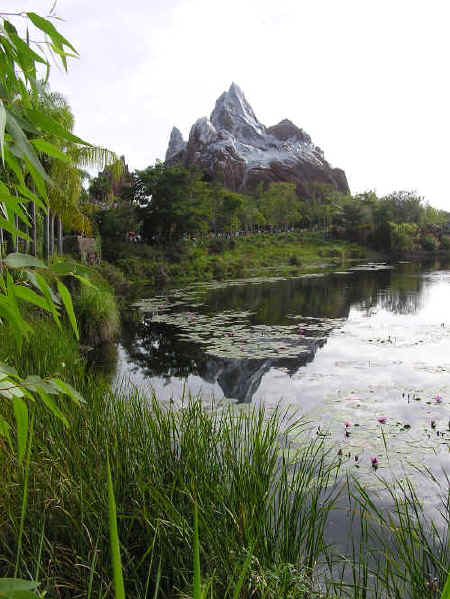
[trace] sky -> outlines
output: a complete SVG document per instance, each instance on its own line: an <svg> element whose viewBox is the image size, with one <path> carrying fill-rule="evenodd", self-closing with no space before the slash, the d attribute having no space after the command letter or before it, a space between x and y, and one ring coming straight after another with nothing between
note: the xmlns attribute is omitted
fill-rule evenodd
<svg viewBox="0 0 450 599"><path fill-rule="evenodd" d="M81 57L70 62L69 73L54 67L50 77L51 86L65 95L76 117L75 132L81 137L125 156L130 169L142 169L164 157L172 127L176 125L187 139L191 125L201 116L209 116L219 95L234 81L240 86L259 120L269 127L286 117L310 134L315 144L321 147L332 166L345 169L352 193L374 190L381 195L397 190L415 190L434 206L450 210L448 171L450 130L449 23L450 3L446 0L203 0L58 0L55 13L64 20L56 25L77 49ZM29 10L45 16L53 3L49 0L2 0L1 11Z"/></svg>

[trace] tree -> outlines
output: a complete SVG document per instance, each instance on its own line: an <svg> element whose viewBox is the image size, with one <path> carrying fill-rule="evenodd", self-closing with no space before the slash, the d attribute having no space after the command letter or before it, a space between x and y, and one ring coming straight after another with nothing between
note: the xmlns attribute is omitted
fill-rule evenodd
<svg viewBox="0 0 450 599"><path fill-rule="evenodd" d="M265 218L272 226L284 226L285 228L294 223L299 221L301 217L300 210L300 201L296 192L295 184L282 182L280 183L271 183L268 189L262 193L260 201L261 211Z"/></svg>
<svg viewBox="0 0 450 599"><path fill-rule="evenodd" d="M202 180L201 172L191 171L179 165L168 167L161 163L142 171L138 171L136 190L138 201L142 202L142 198L151 198L145 206L138 209L143 222L143 234L146 239L160 242L173 241L181 238L186 234L193 234L206 231L208 227L208 216L210 212L210 190L208 184Z"/></svg>

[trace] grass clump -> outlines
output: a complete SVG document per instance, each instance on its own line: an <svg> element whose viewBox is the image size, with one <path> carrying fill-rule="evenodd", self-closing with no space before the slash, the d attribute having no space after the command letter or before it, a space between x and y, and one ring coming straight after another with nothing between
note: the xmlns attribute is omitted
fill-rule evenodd
<svg viewBox="0 0 450 599"><path fill-rule="evenodd" d="M69 411L70 427L65 431L59 422L36 418L35 440L32 452L28 503L19 574L38 571L42 587L52 597L56 587L70 589L66 596L87 596L89 583L94 596L110 596L111 569L107 518L108 508L106 453L109 457L117 509L125 585L129 597L153 596L160 562L160 591L162 597L176 597L181 592L189 593L193 579L192 550L194 500L198 506L199 548L202 578L209 581L215 596L223 596L251 549L253 562L243 587L255 597L266 597L264 586L280 564L293 564L299 576L304 573L305 589L310 579L307 575L324 553L323 530L336 495L334 484L338 464L329 459L316 439L300 451L288 442L285 429L298 431L299 423L286 423L287 415L277 412L268 417L261 409L237 412L231 407L210 411L191 399L179 409L165 407L152 399L114 395L96 381L84 385L85 409ZM0 575L10 576L15 560L20 494L13 460L1 460L0 468Z"/></svg>
<svg viewBox="0 0 450 599"><path fill-rule="evenodd" d="M36 309L30 312L28 321L32 328L32 332L23 342L22 347L18 347L14 336L9 326L5 325L0 326L0 361L14 367L23 376L34 374L43 377L53 376L57 375L69 381L77 380L83 377L85 369L85 361L80 355L79 344L68 326L63 326L59 330L52 318Z"/></svg>
<svg viewBox="0 0 450 599"><path fill-rule="evenodd" d="M81 338L85 344L96 345L117 340L120 329L120 316L119 309L114 294L107 286L96 281L94 285L82 283L77 294L74 297L74 306L79 326Z"/></svg>

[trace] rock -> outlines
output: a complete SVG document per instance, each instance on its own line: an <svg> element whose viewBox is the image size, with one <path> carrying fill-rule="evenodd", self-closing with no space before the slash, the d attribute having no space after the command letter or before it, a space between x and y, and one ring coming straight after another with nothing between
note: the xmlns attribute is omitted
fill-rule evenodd
<svg viewBox="0 0 450 599"><path fill-rule="evenodd" d="M174 159L176 159L179 154L181 159L182 154L186 148L187 144L183 139L182 135L178 128L174 127L173 128L170 136L168 150L167 148L165 159L167 161Z"/></svg>
<svg viewBox="0 0 450 599"><path fill-rule="evenodd" d="M255 188L258 183L285 182L295 183L299 194L310 197L313 184L327 184L344 193L350 192L346 176L343 170L331 167L324 157L323 151L313 144L310 136L303 130L287 119L267 129L256 117L241 89L233 82L228 91L223 93L218 99L209 119L205 117L198 120L191 129L187 144L178 129L173 128L166 156L166 165L171 165L180 163L187 167L198 166L211 178L219 176L227 187L235 191L248 191Z"/></svg>

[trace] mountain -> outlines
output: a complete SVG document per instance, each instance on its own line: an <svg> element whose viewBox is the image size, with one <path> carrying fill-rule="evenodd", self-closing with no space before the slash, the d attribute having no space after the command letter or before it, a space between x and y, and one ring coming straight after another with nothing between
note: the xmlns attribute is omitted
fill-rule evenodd
<svg viewBox="0 0 450 599"><path fill-rule="evenodd" d="M286 118L272 127L267 127L260 123L242 91L236 84L232 83L229 89L218 98L210 118L202 117L191 128L188 141L184 140L180 132L175 126L172 131L165 159L167 165L182 164L187 167L198 166L211 178L222 178L226 186L235 191L247 191L253 189L260 182L291 182L296 184L297 190L301 195L310 196L313 183L327 184L346 194L350 190L344 170L330 167L320 147L314 145L309 135Z"/></svg>

